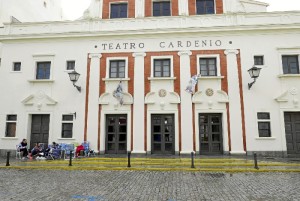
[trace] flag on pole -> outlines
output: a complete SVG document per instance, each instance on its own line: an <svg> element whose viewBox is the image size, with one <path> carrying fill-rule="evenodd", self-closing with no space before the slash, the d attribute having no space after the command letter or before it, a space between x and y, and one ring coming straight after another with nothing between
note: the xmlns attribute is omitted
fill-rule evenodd
<svg viewBox="0 0 300 201"><path fill-rule="evenodd" d="M118 85L116 91L115 89L113 93L113 97L114 97L119 101L120 105L123 105L124 101L123 103L123 88L121 80Z"/></svg>
<svg viewBox="0 0 300 201"><path fill-rule="evenodd" d="M198 77L199 77L202 75L200 74L196 75L195 75L190 78L188 85L185 90L186 91L191 94L194 94L195 90L195 87L198 81Z"/></svg>

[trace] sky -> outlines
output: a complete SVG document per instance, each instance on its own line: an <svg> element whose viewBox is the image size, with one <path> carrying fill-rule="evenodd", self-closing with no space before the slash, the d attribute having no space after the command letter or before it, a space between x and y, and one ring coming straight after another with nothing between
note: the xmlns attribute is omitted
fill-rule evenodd
<svg viewBox="0 0 300 201"><path fill-rule="evenodd" d="M87 9L89 5L91 0L62 0L62 5L64 12L65 15L68 20L74 20L82 16L83 13L85 9ZM295 10L300 10L300 0L259 0L264 2L269 3L268 11L276 11Z"/></svg>

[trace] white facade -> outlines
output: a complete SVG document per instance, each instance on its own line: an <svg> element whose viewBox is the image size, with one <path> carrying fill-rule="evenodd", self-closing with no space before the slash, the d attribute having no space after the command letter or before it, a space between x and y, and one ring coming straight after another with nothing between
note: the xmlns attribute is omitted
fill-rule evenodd
<svg viewBox="0 0 300 201"><path fill-rule="evenodd" d="M284 116L287 112L300 113L299 105L300 73L291 74L283 73L282 56L296 56L298 60L298 73L300 52L300 12L253 12L253 9L264 10L267 5L254 1L224 1L224 14L210 15L190 15L166 17L140 17L124 19L98 19L91 14L91 18L70 22L51 22L7 24L0 31L0 41L3 45L2 58L0 70L0 90L1 94L0 115L0 147L5 150L12 149L24 138L32 139L32 116L38 114L49 115L49 142L67 143L89 141L94 149L99 149L101 154L107 152L108 144L108 117L115 114L126 115L126 150L135 153L153 153L154 139L153 118L157 115L171 115L173 119L173 153L185 154L195 151L201 154L201 115L217 114L221 116L221 147L220 153L243 154L255 152L284 155L288 152L286 140L287 132ZM200 73L199 59L216 58L216 76L201 76L198 80L196 91L192 96L184 90L192 76ZM170 77L153 77L153 66L156 59L167 59L170 63ZM247 71L254 65L254 56L263 56L264 62L260 76L249 91L248 83L253 82ZM259 137L257 113L269 113L271 135L267 137ZM125 62L125 78L109 78L110 61L121 60ZM62 138L62 115L75 114L73 121L73 138ZM81 92L77 91L69 80L66 62L74 59L77 72L81 75L76 85L81 86ZM50 75L49 79L40 80L36 78L37 62L51 62ZM6 137L7 115L17 115L15 137ZM113 92L121 80L123 84L124 105L120 105ZM13 62L21 62L21 71L13 71ZM240 5L253 5L247 7L240 13ZM179 4L179 10L187 9L186 5ZM102 8L98 7L98 14L102 17ZM135 6L144 6L139 0ZM293 125L299 126L297 119ZM103 1L94 1L101 5ZM137 7L136 11L144 8Z"/></svg>

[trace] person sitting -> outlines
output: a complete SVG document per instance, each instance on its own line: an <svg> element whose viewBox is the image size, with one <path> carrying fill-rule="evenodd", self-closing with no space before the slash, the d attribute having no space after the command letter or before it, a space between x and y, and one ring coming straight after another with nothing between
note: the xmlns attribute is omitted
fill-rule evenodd
<svg viewBox="0 0 300 201"><path fill-rule="evenodd" d="M52 150L50 149L58 149L58 144L56 142L52 142L52 145L49 145L47 149L45 151L45 156L48 156L50 151Z"/></svg>
<svg viewBox="0 0 300 201"><path fill-rule="evenodd" d="M79 145L78 147L77 145L76 151L76 155L74 156L78 157L81 151L84 151L84 146L83 145Z"/></svg>
<svg viewBox="0 0 300 201"><path fill-rule="evenodd" d="M26 139L23 139L19 146L20 153L21 151L23 154L23 159L28 158L27 142L27 140Z"/></svg>
<svg viewBox="0 0 300 201"><path fill-rule="evenodd" d="M33 157L39 157L44 155L43 152L43 150L40 144L41 143L36 143L34 147L31 151L32 158Z"/></svg>

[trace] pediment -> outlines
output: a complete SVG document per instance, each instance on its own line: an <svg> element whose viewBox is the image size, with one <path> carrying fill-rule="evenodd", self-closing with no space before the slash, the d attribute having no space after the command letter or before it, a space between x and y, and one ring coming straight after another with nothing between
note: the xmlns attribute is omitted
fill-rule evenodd
<svg viewBox="0 0 300 201"><path fill-rule="evenodd" d="M227 103L229 102L229 98L226 92L221 90L216 90L215 94L213 91L213 89L207 89L205 93L202 91L198 91L194 94L192 98L192 102L196 104L201 104L208 98L213 98L214 100L215 101L219 103Z"/></svg>
<svg viewBox="0 0 300 201"><path fill-rule="evenodd" d="M29 106L35 105L42 106L40 105L45 104L49 106L52 105L56 105L57 103L57 101L53 98L45 94L44 92L40 91L35 94L31 94L21 101L24 105Z"/></svg>
<svg viewBox="0 0 300 201"><path fill-rule="evenodd" d="M145 97L145 104L151 104L160 103L162 99L165 99L164 103L175 104L179 104L180 102L180 96L175 92L166 92L164 89L162 93L161 91L163 90L158 91L160 92L149 92Z"/></svg>
<svg viewBox="0 0 300 201"><path fill-rule="evenodd" d="M99 98L99 99L98 103L102 105L108 105L114 103L114 100L116 100L116 98L114 98L112 93L103 93ZM131 94L126 92L124 92L123 95L123 99L124 103L122 104L127 105L133 104L133 98Z"/></svg>

